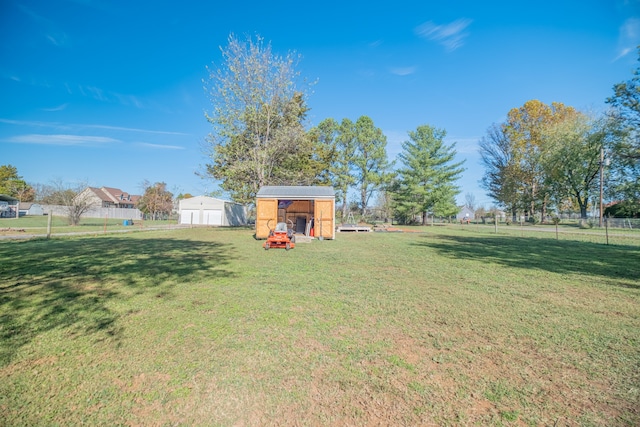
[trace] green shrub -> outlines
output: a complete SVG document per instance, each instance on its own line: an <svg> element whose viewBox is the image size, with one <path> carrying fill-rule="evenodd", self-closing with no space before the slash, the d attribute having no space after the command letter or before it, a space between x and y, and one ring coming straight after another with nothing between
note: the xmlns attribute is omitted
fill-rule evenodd
<svg viewBox="0 0 640 427"><path fill-rule="evenodd" d="M580 219L579 224L579 228L582 229L591 229L593 226L592 220Z"/></svg>

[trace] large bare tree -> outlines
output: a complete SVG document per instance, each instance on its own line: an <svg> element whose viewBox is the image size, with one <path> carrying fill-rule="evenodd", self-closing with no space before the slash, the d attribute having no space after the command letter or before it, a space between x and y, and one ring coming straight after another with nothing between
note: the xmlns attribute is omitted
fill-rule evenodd
<svg viewBox="0 0 640 427"><path fill-rule="evenodd" d="M213 109L206 116L213 127L204 149L208 160L204 176L218 180L222 188L237 202L253 202L255 195L261 186L304 183L308 184L314 177L304 176L306 171L313 175L318 169L308 165L313 156L313 147L303 125L307 113L305 89L299 87L299 73L295 70L299 57L292 53L282 56L274 54L270 45L259 36L241 41L232 34L226 47L222 48L223 66L209 69L209 80L205 82Z"/></svg>
<svg viewBox="0 0 640 427"><path fill-rule="evenodd" d="M82 216L93 207L95 201L89 192L85 190L89 187L84 183L74 185L66 184L60 180L55 180L46 190L47 194L41 201L45 203L63 206L67 217L68 223L73 226L79 225Z"/></svg>

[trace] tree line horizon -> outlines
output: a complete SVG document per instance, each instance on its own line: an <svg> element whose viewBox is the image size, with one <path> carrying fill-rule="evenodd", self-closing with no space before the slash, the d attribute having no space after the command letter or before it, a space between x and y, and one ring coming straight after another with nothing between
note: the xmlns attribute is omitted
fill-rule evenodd
<svg viewBox="0 0 640 427"><path fill-rule="evenodd" d="M262 37L240 39L231 33L226 47L221 47L221 66L208 68L208 79L202 80L213 109L204 116L213 127L202 149L207 163L197 175L217 182L220 190L210 195L225 194L235 202L252 204L259 189L266 185L330 185L335 189L337 202L342 204L342 217L354 206L364 215L375 194L378 210L402 223L425 222L428 215L447 217L457 214L456 196L461 192L456 183L464 170L464 161L455 162L455 143L445 145L446 130L422 123L409 133L396 160L389 161L386 150L387 138L369 116L361 115L357 120L326 118L315 127L306 128L308 90L313 85L302 78L296 68L301 57L289 51L284 57L274 53ZM498 207L515 217L519 214L544 220L550 212L579 212L583 219L599 200L601 185L608 200L618 202L617 213L626 216L639 216L640 205L640 70L638 66L630 80L613 85L613 95L605 100L610 110L597 114L589 114L557 101L548 105L534 98L510 110L503 123L493 123L479 142L481 161L485 169L480 184ZM36 190L21 178L13 166L0 166L0 193L19 197L22 202L36 198ZM168 206L166 183L146 183L143 207L156 210L155 204ZM473 195L467 194L467 204L473 203ZM349 194L355 194L358 200L348 200Z"/></svg>
<svg viewBox="0 0 640 427"><path fill-rule="evenodd" d="M275 55L262 37L239 39L231 33L226 47L221 47L223 61L220 67L209 68L209 79L203 81L213 108L206 116L212 127L204 152L208 163L201 175L215 180L234 201L252 203L259 188L265 185L332 185L346 215L349 190L357 194L357 207L364 213L373 194L378 194L378 204L401 222L408 222L420 217L424 224L428 213L444 217L457 214L455 198L461 191L456 182L464 170L464 161L455 163L455 143L445 145L446 130L424 123L409 133L401 152L394 161L389 162L386 151L387 139L370 117L363 115L356 120L327 118L311 129L305 131L307 89L312 85L301 78L296 68L300 57L291 52L284 56ZM589 208L598 201L602 155L611 161L604 177L607 198L621 202L625 210L632 215L640 211L639 165L640 153L640 112L639 67L631 80L614 85L614 94L605 101L611 108L603 114L587 114L557 101L548 105L534 98L510 110L504 123L493 123L479 142L479 150L485 170L480 184L500 208L513 215L538 216L543 219L552 211L574 211L586 219Z"/></svg>

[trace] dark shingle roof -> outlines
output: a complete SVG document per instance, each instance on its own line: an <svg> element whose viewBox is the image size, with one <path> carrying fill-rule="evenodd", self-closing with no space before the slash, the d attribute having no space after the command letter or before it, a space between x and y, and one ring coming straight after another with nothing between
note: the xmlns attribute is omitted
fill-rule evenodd
<svg viewBox="0 0 640 427"><path fill-rule="evenodd" d="M323 199L335 198L335 193L333 187L327 186L263 186L258 192L256 196L258 198L268 198L291 199L299 200L324 198Z"/></svg>

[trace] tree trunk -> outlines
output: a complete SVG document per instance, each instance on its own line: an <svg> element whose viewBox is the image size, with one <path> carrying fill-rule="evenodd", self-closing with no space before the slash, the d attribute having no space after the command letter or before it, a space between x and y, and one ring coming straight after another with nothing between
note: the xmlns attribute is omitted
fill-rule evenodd
<svg viewBox="0 0 640 427"><path fill-rule="evenodd" d="M580 215L581 219L587 219L587 208L588 198L583 199L578 195L576 195L576 199L578 203L580 210Z"/></svg>
<svg viewBox="0 0 640 427"><path fill-rule="evenodd" d="M422 224L423 226L427 225L428 215L427 211L423 211L422 216Z"/></svg>
<svg viewBox="0 0 640 427"><path fill-rule="evenodd" d="M587 219L587 207L586 203L579 203L580 209L580 214L582 219Z"/></svg>

